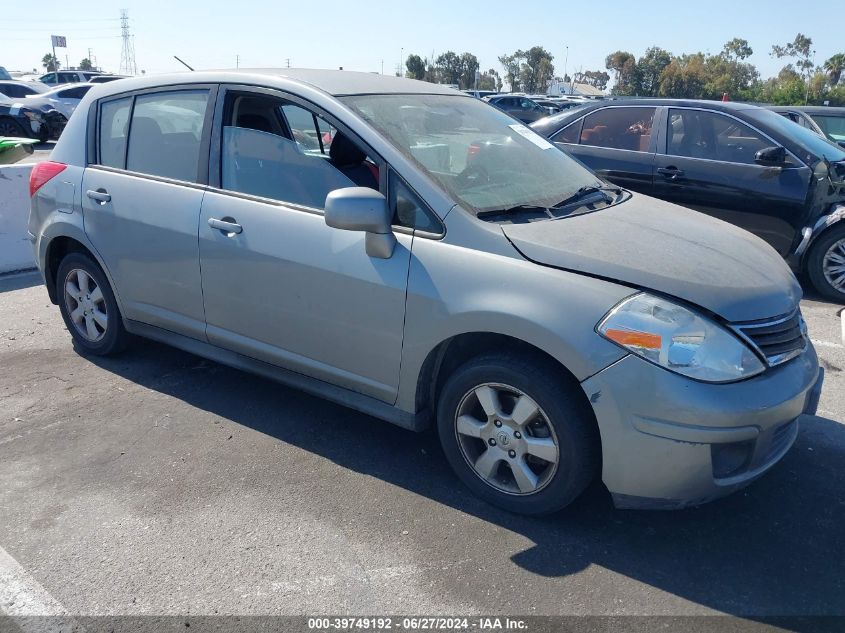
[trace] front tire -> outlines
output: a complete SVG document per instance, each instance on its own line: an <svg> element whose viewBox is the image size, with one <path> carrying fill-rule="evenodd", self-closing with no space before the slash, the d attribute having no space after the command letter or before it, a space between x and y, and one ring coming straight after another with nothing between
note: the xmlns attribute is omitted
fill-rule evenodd
<svg viewBox="0 0 845 633"><path fill-rule="evenodd" d="M76 252L67 255L60 264L56 276L56 294L63 319L78 348L86 353L99 356L111 355L122 351L126 346L128 339L113 292L101 268L88 255Z"/></svg>
<svg viewBox="0 0 845 633"><path fill-rule="evenodd" d="M600 463L600 442L594 417L577 384L566 380L560 367L547 359L507 353L482 355L461 366L446 381L438 402L437 422L440 441L448 461L460 479L477 495L492 504L512 512L530 515L543 515L562 509L580 495L597 474Z"/></svg>
<svg viewBox="0 0 845 633"><path fill-rule="evenodd" d="M827 298L838 303L845 304L845 226L839 226L825 232L812 247L808 257L806 266L807 272L814 287Z"/></svg>

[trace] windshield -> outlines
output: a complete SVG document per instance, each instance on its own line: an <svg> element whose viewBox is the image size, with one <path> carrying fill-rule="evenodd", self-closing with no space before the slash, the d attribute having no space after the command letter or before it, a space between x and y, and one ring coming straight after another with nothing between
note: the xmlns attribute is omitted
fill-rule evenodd
<svg viewBox="0 0 845 633"><path fill-rule="evenodd" d="M413 161L464 207L477 213L526 205L548 207L569 198L583 187L605 185L595 175L531 130L506 114L484 102L462 96L397 94L350 96L341 99L374 127L404 155Z"/></svg>
<svg viewBox="0 0 845 633"><path fill-rule="evenodd" d="M828 161L835 162L845 160L845 151L840 147L810 130L770 110L759 108L743 111L750 117L788 137L805 151L819 158L825 157Z"/></svg>
<svg viewBox="0 0 845 633"><path fill-rule="evenodd" d="M812 118L829 138L835 141L845 141L845 114L841 115L817 115L813 114Z"/></svg>

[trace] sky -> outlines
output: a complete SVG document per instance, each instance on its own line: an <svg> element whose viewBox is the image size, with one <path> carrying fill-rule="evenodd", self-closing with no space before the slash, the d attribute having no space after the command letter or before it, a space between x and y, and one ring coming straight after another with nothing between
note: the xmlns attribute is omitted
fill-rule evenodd
<svg viewBox="0 0 845 633"><path fill-rule="evenodd" d="M536 0L529 2L489 0L360 1L208 0L38 0L38 10L28 18L26 11L4 11L0 23L0 65L10 70L41 70L41 58L50 51L50 34L67 36L68 49L57 49L58 59L77 65L90 49L99 67L119 73L121 60L120 11L127 8L138 72L155 73L185 70L172 56L177 55L195 68L270 67L336 68L393 74L401 58L413 52L425 58L449 50L475 53L483 70L493 68L503 75L497 56L540 44L553 54L556 73L604 69L606 55L621 48L639 56L653 44L675 53L718 52L724 43L737 36L748 40L755 53L751 59L764 77L775 75L786 62L770 57L771 45L792 41L798 31L812 38L818 65L837 52L845 52L841 0L809 0L789 6L770 0L708 0L665 4L611 0L595 3Z"/></svg>

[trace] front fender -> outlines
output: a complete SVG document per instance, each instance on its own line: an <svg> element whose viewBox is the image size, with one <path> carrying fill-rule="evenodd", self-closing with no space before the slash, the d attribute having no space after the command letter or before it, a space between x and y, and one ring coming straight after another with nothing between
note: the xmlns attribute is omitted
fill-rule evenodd
<svg viewBox="0 0 845 633"><path fill-rule="evenodd" d="M544 351L560 362L581 382L626 355L623 349L595 334L595 327L608 310L634 291L627 287L586 276L534 264L520 257L480 251L440 241L415 239L410 266L403 351L397 407L414 413L417 385L424 364L430 353L443 341L464 333L496 333L519 339Z"/></svg>

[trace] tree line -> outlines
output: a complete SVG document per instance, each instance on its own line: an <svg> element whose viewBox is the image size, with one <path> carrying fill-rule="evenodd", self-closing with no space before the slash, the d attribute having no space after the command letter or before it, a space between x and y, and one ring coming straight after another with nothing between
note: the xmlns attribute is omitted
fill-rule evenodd
<svg viewBox="0 0 845 633"><path fill-rule="evenodd" d="M721 99L724 95L731 100L792 105L808 103L820 104L827 100L832 105L845 105L845 86L841 80L845 66L845 53L837 54L816 66L811 38L799 33L790 43L772 46L770 56L787 62L775 77L761 79L758 69L746 60L754 53L747 40L735 38L725 44L720 52L713 54L698 53L675 55L659 47L650 47L639 59L629 52L620 50L606 56L606 68L613 73L615 81L611 93L615 95L699 99Z"/></svg>
<svg viewBox="0 0 845 633"><path fill-rule="evenodd" d="M845 67L845 53L838 53L817 66L811 38L799 33L790 43L772 46L770 55L787 62L777 76L763 80L755 66L747 61L754 52L746 39L733 38L716 54L698 52L675 55L657 46L648 49L638 58L628 51L618 50L606 56L605 69L589 70L562 77L555 76L554 56L542 46L536 46L497 57L503 72L491 68L482 72L475 54L450 52L424 58L416 54L409 55L405 61L405 76L431 82L457 85L460 89L501 90L506 83L512 92L544 93L552 82L561 81L587 84L603 91L613 78L612 95L627 96L708 99L722 99L790 105L828 102L832 105L845 105L845 84L842 80Z"/></svg>

